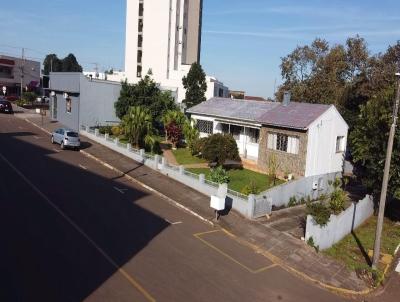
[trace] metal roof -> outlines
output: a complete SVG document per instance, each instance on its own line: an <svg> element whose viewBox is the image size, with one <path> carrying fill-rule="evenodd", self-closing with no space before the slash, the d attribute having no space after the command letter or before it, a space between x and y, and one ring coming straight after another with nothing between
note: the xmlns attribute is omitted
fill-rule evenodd
<svg viewBox="0 0 400 302"><path fill-rule="evenodd" d="M290 102L288 106L284 106L280 102L239 100L227 98L212 98L187 110L188 113L219 117L227 119L231 119L247 121L267 125L300 129L307 129L309 125L331 107L331 105L315 104L294 102Z"/></svg>

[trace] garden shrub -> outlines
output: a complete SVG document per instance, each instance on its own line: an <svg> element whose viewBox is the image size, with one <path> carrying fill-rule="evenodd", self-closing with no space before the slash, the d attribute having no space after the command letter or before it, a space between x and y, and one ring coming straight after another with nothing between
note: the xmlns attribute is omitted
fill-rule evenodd
<svg viewBox="0 0 400 302"><path fill-rule="evenodd" d="M205 144L208 138L206 137L202 138L201 138L194 140L190 146L189 144L189 146L191 153L193 156L200 155L202 154L204 147Z"/></svg>
<svg viewBox="0 0 400 302"><path fill-rule="evenodd" d="M292 207L297 205L297 200L295 196L293 196L291 197L290 198L288 203L288 207Z"/></svg>
<svg viewBox="0 0 400 302"><path fill-rule="evenodd" d="M243 188L241 191L242 194L246 195L255 194L259 194L260 192L260 190L257 185L254 181L250 181L250 183L244 187Z"/></svg>
<svg viewBox="0 0 400 302"><path fill-rule="evenodd" d="M209 136L204 145L202 152L202 157L211 162L215 162L219 165L223 165L226 160L240 161L240 158L238 148L236 142L233 137L229 134L214 134Z"/></svg>
<svg viewBox="0 0 400 302"><path fill-rule="evenodd" d="M307 209L306 207L307 214L312 216L317 224L321 226L323 226L327 225L330 219L331 212L329 207L327 207L324 203L320 202L316 202L318 203L313 203L307 204Z"/></svg>
<svg viewBox="0 0 400 302"><path fill-rule="evenodd" d="M108 133L108 134L112 133L112 126L101 126L97 129L99 129L99 133L101 134L105 134Z"/></svg>
<svg viewBox="0 0 400 302"><path fill-rule="evenodd" d="M347 201L348 197L346 192L341 189L336 189L338 190L333 191L330 196L329 206L333 213L336 215L340 214L344 209L345 207L345 202Z"/></svg>
<svg viewBox="0 0 400 302"><path fill-rule="evenodd" d="M113 136L118 137L120 136L121 132L122 132L120 127L118 126L114 126L111 128L111 132Z"/></svg>
<svg viewBox="0 0 400 302"><path fill-rule="evenodd" d="M217 168L211 169L210 178L210 180L219 184L228 183L229 181L229 176L227 172L222 166L218 166Z"/></svg>
<svg viewBox="0 0 400 302"><path fill-rule="evenodd" d="M36 93L32 92L23 92L22 97L23 101L24 99L25 104L30 103L34 103L37 97Z"/></svg>

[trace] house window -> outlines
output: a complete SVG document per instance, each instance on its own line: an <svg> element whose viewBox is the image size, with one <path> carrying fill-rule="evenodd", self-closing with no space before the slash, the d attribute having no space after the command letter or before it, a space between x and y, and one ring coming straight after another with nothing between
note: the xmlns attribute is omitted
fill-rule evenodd
<svg viewBox="0 0 400 302"><path fill-rule="evenodd" d="M299 150L299 137L295 136L290 136L285 134L277 133L269 133L268 136L268 140L267 145L268 149L272 150L276 150L289 153L292 154L298 154Z"/></svg>
<svg viewBox="0 0 400 302"><path fill-rule="evenodd" d="M139 65L137 67L137 76L139 79L142 75L142 67L143 66Z"/></svg>
<svg viewBox="0 0 400 302"><path fill-rule="evenodd" d="M211 121L201 120L197 120L197 128L201 133L212 134L213 132L213 122Z"/></svg>
<svg viewBox="0 0 400 302"><path fill-rule="evenodd" d="M259 131L260 133L259 129L249 128L246 130L248 131L249 141L252 143L259 143Z"/></svg>
<svg viewBox="0 0 400 302"><path fill-rule="evenodd" d="M72 102L70 98L67 98L66 101L66 111L67 113L71 113L72 109Z"/></svg>
<svg viewBox="0 0 400 302"><path fill-rule="evenodd" d="M336 143L336 152L338 153L343 152L345 151L344 136L337 136Z"/></svg>

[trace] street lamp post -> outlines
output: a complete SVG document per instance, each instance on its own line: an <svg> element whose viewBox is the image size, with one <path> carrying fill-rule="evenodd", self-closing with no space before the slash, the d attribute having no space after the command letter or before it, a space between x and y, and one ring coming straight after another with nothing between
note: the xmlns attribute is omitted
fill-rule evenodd
<svg viewBox="0 0 400 302"><path fill-rule="evenodd" d="M372 268L376 269L379 261L380 250L381 244L381 238L383 223L386 200L387 195L387 191L391 161L393 145L397 123L399 106L400 100L400 73L396 73L397 81L397 90L396 99L394 104L392 125L391 125L388 143L387 150L383 179L381 192L380 199L379 209L376 232L372 265Z"/></svg>

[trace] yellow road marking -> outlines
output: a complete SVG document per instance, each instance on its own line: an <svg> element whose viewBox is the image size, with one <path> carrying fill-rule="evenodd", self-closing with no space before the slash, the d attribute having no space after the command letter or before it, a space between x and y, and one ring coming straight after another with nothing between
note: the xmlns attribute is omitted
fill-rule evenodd
<svg viewBox="0 0 400 302"><path fill-rule="evenodd" d="M215 230L211 231L194 234L194 236L205 244L209 247L213 249L225 257L229 259L243 268L249 272L253 274L256 274L267 270L276 266L278 265L274 263L270 265L254 270L250 268L236 259L229 255L206 240L200 237L207 234L209 234L224 231L222 230Z"/></svg>
<svg viewBox="0 0 400 302"><path fill-rule="evenodd" d="M21 172L12 164L0 153L0 158L5 162L40 196L57 212L79 233L88 240L89 243L120 273L126 278L128 282L140 292L148 301L155 302L156 300L133 278L112 259L102 248L97 245L93 239L92 239L70 218L57 206L43 193Z"/></svg>

